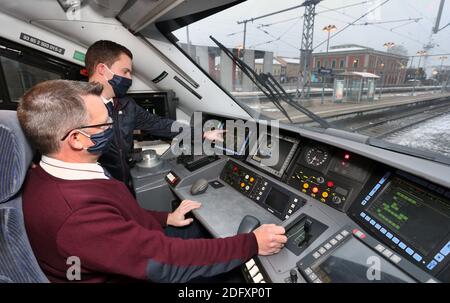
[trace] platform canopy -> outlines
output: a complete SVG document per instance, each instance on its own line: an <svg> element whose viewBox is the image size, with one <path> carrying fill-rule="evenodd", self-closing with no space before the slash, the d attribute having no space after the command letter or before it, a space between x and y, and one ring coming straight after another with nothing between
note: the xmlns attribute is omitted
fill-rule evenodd
<svg viewBox="0 0 450 303"><path fill-rule="evenodd" d="M375 74L363 72L346 72L338 75L341 76L357 76L363 78L379 79L381 77L376 75Z"/></svg>
<svg viewBox="0 0 450 303"><path fill-rule="evenodd" d="M345 72L338 75L343 76L357 76L363 78L367 78L378 79L381 77L377 75L372 73L364 72Z"/></svg>

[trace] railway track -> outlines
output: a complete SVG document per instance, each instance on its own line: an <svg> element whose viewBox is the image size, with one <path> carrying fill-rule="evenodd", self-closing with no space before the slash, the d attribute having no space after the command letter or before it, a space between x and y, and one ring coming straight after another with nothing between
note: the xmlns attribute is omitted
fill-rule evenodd
<svg viewBox="0 0 450 303"><path fill-rule="evenodd" d="M394 133L413 126L423 122L445 114L450 113L450 105L443 105L441 106L437 106L431 109L430 108L418 110L405 114L387 118L375 122L369 125L359 127L353 131L366 135L377 138L381 138L393 133Z"/></svg>
<svg viewBox="0 0 450 303"><path fill-rule="evenodd" d="M421 107L417 109L411 110L405 113L401 113L392 115L388 117L381 117L377 119L369 121L369 123L365 122L350 126L349 129L354 132L361 133L367 130L389 122L407 118L413 116L424 113L431 112L435 112L443 109L443 113L450 109L450 104L436 104L434 105L430 105L425 107Z"/></svg>

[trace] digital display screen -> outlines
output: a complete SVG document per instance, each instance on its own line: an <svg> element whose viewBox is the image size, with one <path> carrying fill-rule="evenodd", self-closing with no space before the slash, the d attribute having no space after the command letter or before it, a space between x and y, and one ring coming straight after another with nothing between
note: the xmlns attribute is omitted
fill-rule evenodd
<svg viewBox="0 0 450 303"><path fill-rule="evenodd" d="M345 159L345 155L335 158L333 161L329 170L338 174L357 181L362 182L365 180L369 172L367 165L367 163L363 162L360 158L353 154L349 159ZM350 154L345 154L348 155Z"/></svg>
<svg viewBox="0 0 450 303"><path fill-rule="evenodd" d="M289 202L289 196L283 193L275 188L272 188L269 193L264 203L269 206L274 210L281 214L283 214Z"/></svg>
<svg viewBox="0 0 450 303"><path fill-rule="evenodd" d="M428 255L432 251L446 239L450 236L450 206L449 202L428 191L424 190L401 178L394 176L390 182L374 201L369 206L366 211L371 216L404 240L408 242L413 247L424 255Z"/></svg>
<svg viewBox="0 0 450 303"><path fill-rule="evenodd" d="M272 139L272 136L266 134L267 138L266 141L259 146L256 154L246 159L250 162L258 164L260 167L276 175L281 176L288 165L298 144L298 140L293 139L285 137L281 137L277 138L278 142L276 146L276 141ZM277 163L270 166L264 165L263 159L273 159L274 155L273 156L273 151L278 152L278 159Z"/></svg>
<svg viewBox="0 0 450 303"><path fill-rule="evenodd" d="M415 281L412 279L358 240L352 237L338 248L322 261L310 267L324 283L412 283Z"/></svg>

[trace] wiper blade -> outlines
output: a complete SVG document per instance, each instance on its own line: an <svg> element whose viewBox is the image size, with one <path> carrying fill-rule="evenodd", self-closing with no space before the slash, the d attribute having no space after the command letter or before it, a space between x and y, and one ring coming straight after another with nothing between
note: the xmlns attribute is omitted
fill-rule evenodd
<svg viewBox="0 0 450 303"><path fill-rule="evenodd" d="M268 81L269 85L273 87L274 87L275 90L279 90L279 94L286 103L295 108L299 111L303 113L311 119L315 121L320 124L321 127L325 128L325 129L330 127L330 124L325 120L314 113L303 106L294 101L291 96L290 96L276 79L269 73L267 74L262 74L263 77L266 77L266 81Z"/></svg>
<svg viewBox="0 0 450 303"><path fill-rule="evenodd" d="M215 37L210 36L210 38L241 70L245 74L264 94L284 115L292 124L293 122L287 112L281 104L279 100L273 91L263 82L255 71L243 61L237 57L229 50L223 45L214 38Z"/></svg>
<svg viewBox="0 0 450 303"><path fill-rule="evenodd" d="M330 127L329 123L317 115L293 100L292 98L284 89L280 84L270 73L266 74L262 73L259 75L247 64L236 56L229 50L212 36L209 37L242 71L264 94L286 117L292 124L293 122L285 109L280 102L280 99L304 114L325 129Z"/></svg>

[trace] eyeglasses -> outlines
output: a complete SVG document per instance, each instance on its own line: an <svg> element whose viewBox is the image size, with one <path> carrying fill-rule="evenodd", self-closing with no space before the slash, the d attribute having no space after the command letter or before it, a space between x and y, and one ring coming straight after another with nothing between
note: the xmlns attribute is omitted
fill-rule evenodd
<svg viewBox="0 0 450 303"><path fill-rule="evenodd" d="M101 128L104 130L105 130L113 126L113 121L111 117L108 117L108 122L100 124L90 125L83 126L71 129L66 134L61 140L62 141L63 141L68 137L71 132L75 130L79 130L89 128Z"/></svg>

